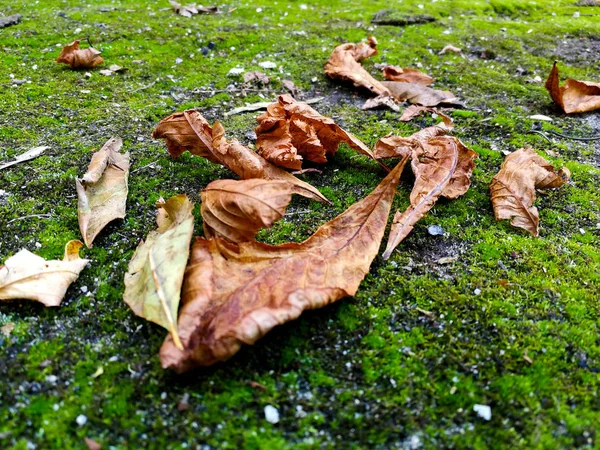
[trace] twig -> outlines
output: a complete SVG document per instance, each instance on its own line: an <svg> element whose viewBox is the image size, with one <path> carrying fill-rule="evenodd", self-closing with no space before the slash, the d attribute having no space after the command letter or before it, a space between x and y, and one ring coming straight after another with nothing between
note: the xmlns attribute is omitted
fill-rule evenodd
<svg viewBox="0 0 600 450"><path fill-rule="evenodd" d="M600 140L600 135L589 137L579 137L566 135L552 130L549 130L548 132L563 138L574 140L585 141L589 141Z"/></svg>
<svg viewBox="0 0 600 450"><path fill-rule="evenodd" d="M554 144L553 143L548 136L546 136L543 132L535 130L530 130L525 133L529 134L533 134L534 133L539 135L546 139L550 144Z"/></svg>
<svg viewBox="0 0 600 450"><path fill-rule="evenodd" d="M30 218L39 218L50 217L53 215L51 214L34 214L32 215L28 215L20 217L11 220L6 224L10 224L17 221L24 220Z"/></svg>
<svg viewBox="0 0 600 450"><path fill-rule="evenodd" d="M147 89L155 85L156 83L156 81L153 81L153 82L145 86L143 86L139 88L132 91L130 92L134 93L143 90Z"/></svg>

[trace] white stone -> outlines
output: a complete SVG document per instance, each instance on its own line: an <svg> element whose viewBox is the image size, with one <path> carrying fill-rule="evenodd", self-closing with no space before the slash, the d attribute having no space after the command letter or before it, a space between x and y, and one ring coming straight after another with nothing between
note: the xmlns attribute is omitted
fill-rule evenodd
<svg viewBox="0 0 600 450"><path fill-rule="evenodd" d="M277 67L278 66L274 63L269 61L263 61L265 62L260 62L258 65L263 68L266 69L273 69Z"/></svg>
<svg viewBox="0 0 600 450"><path fill-rule="evenodd" d="M480 417L487 421L491 420L492 414L492 412L491 408L487 405L475 404L473 407L473 411L475 411L478 415Z"/></svg>
<svg viewBox="0 0 600 450"><path fill-rule="evenodd" d="M228 75L239 75L245 72L245 69L243 68L236 67L229 70Z"/></svg>
<svg viewBox="0 0 600 450"><path fill-rule="evenodd" d="M267 405L264 409L265 418L268 422L272 424L276 424L279 422L280 418L278 409L274 407L271 405Z"/></svg>
<svg viewBox="0 0 600 450"><path fill-rule="evenodd" d="M87 422L87 418L85 415L81 414L76 418L76 423L80 426L84 426Z"/></svg>

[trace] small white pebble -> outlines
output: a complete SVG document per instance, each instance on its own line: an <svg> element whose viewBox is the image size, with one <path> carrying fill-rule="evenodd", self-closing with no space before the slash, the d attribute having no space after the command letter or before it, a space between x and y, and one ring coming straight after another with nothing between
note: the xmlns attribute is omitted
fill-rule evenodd
<svg viewBox="0 0 600 450"><path fill-rule="evenodd" d="M35 243L35 247L39 249L40 248L42 247L41 243L37 242Z"/></svg>
<svg viewBox="0 0 600 450"><path fill-rule="evenodd" d="M256 7L256 12L259 13L263 11L262 8L258 7L257 9Z"/></svg>
<svg viewBox="0 0 600 450"><path fill-rule="evenodd" d="M54 384L58 381L58 377L56 376L51 374L46 377L46 381L49 383Z"/></svg>
<svg viewBox="0 0 600 450"><path fill-rule="evenodd" d="M229 70L228 75L238 75L242 74L245 70L246 69L236 67Z"/></svg>
<svg viewBox="0 0 600 450"><path fill-rule="evenodd" d="M299 6L301 10L307 10L308 8L306 4L300 4Z"/></svg>
<svg viewBox="0 0 600 450"><path fill-rule="evenodd" d="M313 77L311 80L311 82L315 83L319 80L318 79L317 77Z"/></svg>
<svg viewBox="0 0 600 450"><path fill-rule="evenodd" d="M80 426L84 426L87 422L87 418L85 415L81 414L76 418L76 423Z"/></svg>
<svg viewBox="0 0 600 450"><path fill-rule="evenodd" d="M76 33L80 33L82 30L81 28L77 28L73 31Z"/></svg>
<svg viewBox="0 0 600 450"><path fill-rule="evenodd" d="M272 424L276 424L279 422L280 418L278 409L274 407L271 405L267 405L264 409L265 418L268 422Z"/></svg>
<svg viewBox="0 0 600 450"><path fill-rule="evenodd" d="M582 228L581 229L580 227L579 232L581 235L585 235L586 231Z"/></svg>
<svg viewBox="0 0 600 450"><path fill-rule="evenodd" d="M278 66L274 63L269 61L263 61L265 62L260 62L258 65L263 68L266 69L273 69L277 67Z"/></svg>
<svg viewBox="0 0 600 450"><path fill-rule="evenodd" d="M472 292L476 295L480 295L481 293L481 289L477 288Z"/></svg>
<svg viewBox="0 0 600 450"><path fill-rule="evenodd" d="M480 417L487 421L491 420L492 414L492 412L491 408L487 405L475 404L473 407L473 411L475 411L478 415Z"/></svg>
<svg viewBox="0 0 600 450"><path fill-rule="evenodd" d="M53 406L53 410L56 411L57 411L61 408L60 407L58 404L54 404Z"/></svg>
<svg viewBox="0 0 600 450"><path fill-rule="evenodd" d="M180 58L176 58L175 63L176 64L181 64L183 61L184 60Z"/></svg>

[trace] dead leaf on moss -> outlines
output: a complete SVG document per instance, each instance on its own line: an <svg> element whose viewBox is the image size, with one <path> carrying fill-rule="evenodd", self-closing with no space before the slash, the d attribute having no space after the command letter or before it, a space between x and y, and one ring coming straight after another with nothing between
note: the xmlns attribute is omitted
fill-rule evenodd
<svg viewBox="0 0 600 450"><path fill-rule="evenodd" d="M561 106L566 114L587 112L600 109L600 83L567 79L563 87L559 86L560 81L557 61L555 61L545 85L551 96L554 102Z"/></svg>
<svg viewBox="0 0 600 450"><path fill-rule="evenodd" d="M397 136L390 134L378 140L374 148L374 153L376 160L401 157L411 157L414 151L420 148L423 140L424 141L430 138L447 135L453 128L452 123L447 124L443 122L440 124L428 127L421 130L408 137Z"/></svg>
<svg viewBox="0 0 600 450"><path fill-rule="evenodd" d="M126 203L128 191L129 159L129 153L122 154L118 152L122 146L122 141L119 137L109 139L100 151L96 152L93 156L87 172L81 179L76 179L76 186L78 198L78 214L80 231L87 247L91 247L96 235L110 222L118 218L124 218L126 214Z"/></svg>
<svg viewBox="0 0 600 450"><path fill-rule="evenodd" d="M389 94L388 89L380 82L374 78L364 69L360 63L361 60L377 54L376 46L378 41L373 37L368 37L368 43L362 43L357 44L349 43L340 45L335 48L324 68L325 74L331 78L338 78L344 80L353 82L354 86L359 87L363 87L377 95Z"/></svg>
<svg viewBox="0 0 600 450"><path fill-rule="evenodd" d="M436 106L440 104L453 104L458 103L458 99L449 91L444 91L436 90L420 84L389 81L385 81L381 83L394 97L400 101L409 101L410 103L417 104L428 107Z"/></svg>
<svg viewBox="0 0 600 450"><path fill-rule="evenodd" d="M32 160L38 157L43 154L46 150L50 148L49 146L39 146L41 147L36 147L27 151L22 154L18 155L14 160L2 163L0 163L0 170L2 170L15 165Z"/></svg>
<svg viewBox="0 0 600 450"><path fill-rule="evenodd" d="M64 63L69 65L73 68L93 68L103 63L104 59L100 56L101 52L92 47L84 49L80 49L80 40L76 40L64 47L56 61L58 63Z"/></svg>
<svg viewBox="0 0 600 450"><path fill-rule="evenodd" d="M259 71L250 71L252 72L247 72L243 74L244 83L248 84L253 83L265 85L267 85L270 83L270 79L263 73Z"/></svg>
<svg viewBox="0 0 600 450"><path fill-rule="evenodd" d="M219 11L217 6L211 6L205 7L197 5L194 3L186 5L182 5L174 0L169 0L169 2L173 8L175 13L188 18L201 13L208 14L217 14Z"/></svg>
<svg viewBox="0 0 600 450"><path fill-rule="evenodd" d="M421 219L433 206L441 196L453 199L465 194L469 188L471 175L474 168L474 159L478 156L475 152L469 149L457 138L448 136L423 139L417 146L412 148L412 157L411 166L416 179L410 197L410 206L403 212L397 211L394 217L386 249L383 255L383 259L388 259L392 252L399 244L412 230L417 221Z"/></svg>
<svg viewBox="0 0 600 450"><path fill-rule="evenodd" d="M80 241L74 240L66 243L63 261L53 260L48 261L24 249L6 260L3 266L0 266L0 300L21 299L35 300L42 303L46 306L59 306L70 284L76 280L89 261L79 257L79 251L83 245Z"/></svg>
<svg viewBox="0 0 600 450"><path fill-rule="evenodd" d="M158 212L156 221L158 228L148 234L146 241L140 242L131 260L124 280L125 288L123 298L136 315L162 326L170 332L177 347L183 349L177 330L176 323L180 300L180 293L186 265L188 261L190 243L194 229L193 205L185 194L180 194L165 201L161 199L157 202Z"/></svg>
<svg viewBox="0 0 600 450"><path fill-rule="evenodd" d="M395 66L389 65L382 68L382 74L387 80L401 82L414 83L427 86L434 82L434 78L417 69L409 68L402 68Z"/></svg>
<svg viewBox="0 0 600 450"><path fill-rule="evenodd" d="M217 121L212 128L202 115L196 111L186 111L182 113L176 113L162 120L154 130L152 136L157 139L165 139L170 154L177 157L187 150L197 156L201 156L226 167L243 179L259 178L269 180L282 180L292 184L294 193L323 202L329 202L317 189L309 184L298 179L286 171L275 166L234 139L230 143L224 136L224 130L221 124Z"/></svg>
<svg viewBox="0 0 600 450"><path fill-rule="evenodd" d="M286 79L282 80L282 86L293 96L291 97L297 98L300 96L301 92L299 88L290 80Z"/></svg>
<svg viewBox="0 0 600 450"><path fill-rule="evenodd" d="M507 156L499 171L494 177L490 185L490 192L496 220L511 219L511 225L524 229L534 236L539 236L539 217L537 208L533 205L536 199L535 190L561 187L570 179L570 173L567 168L563 168L556 173L553 166L531 149L520 149Z"/></svg>
<svg viewBox="0 0 600 450"><path fill-rule="evenodd" d="M369 99L365 102L361 109L366 110L382 108L383 107L388 108L396 112L400 112L400 108L398 105L396 100L390 95L379 95L379 96Z"/></svg>
<svg viewBox="0 0 600 450"><path fill-rule="evenodd" d="M198 366L206 366L228 359L236 353L244 343L250 346L274 327L297 318L304 310L319 308L349 295L354 295L378 251L400 175L406 159L399 164L372 193L336 218L320 227L315 234L301 244L291 243L275 246L254 242L236 244L217 238L210 239L198 238L194 242L183 288L183 306L179 314L178 327L184 350L177 349L171 337L167 337L160 350L160 359L163 367L173 369L180 373Z"/></svg>
<svg viewBox="0 0 600 450"><path fill-rule="evenodd" d="M419 116L424 113L428 112L434 115L440 116L447 127L453 127L453 120L447 115L441 111L435 108L426 107L415 105L411 105L403 111L403 113L399 120L403 122L406 122L411 120L415 117Z"/></svg>
<svg viewBox="0 0 600 450"><path fill-rule="evenodd" d="M201 211L204 223L204 233L206 238L219 237L238 243L253 240L260 229L269 228L283 216L292 196L292 185L285 181L276 180L250 179L248 180L217 180L210 183L201 193L202 202Z"/></svg>
<svg viewBox="0 0 600 450"><path fill-rule="evenodd" d="M342 141L360 153L374 159L372 151L355 136L339 127L332 119L322 116L315 110L305 103L296 101L288 94L279 96L278 101L268 106L267 112L257 117L258 125L255 130L257 137L256 145L258 153L266 159L279 166L296 170L301 170L303 159L318 163L327 163L327 156L335 154Z"/></svg>

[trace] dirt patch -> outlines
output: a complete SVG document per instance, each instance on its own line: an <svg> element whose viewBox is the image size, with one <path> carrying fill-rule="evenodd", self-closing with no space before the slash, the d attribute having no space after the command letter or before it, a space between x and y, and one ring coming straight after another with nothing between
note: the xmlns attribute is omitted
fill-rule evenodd
<svg viewBox="0 0 600 450"><path fill-rule="evenodd" d="M600 53L600 37L579 38L575 37L562 39L557 45L553 53L555 58L566 63L580 65L592 63L597 67L600 67L600 60L597 58Z"/></svg>

